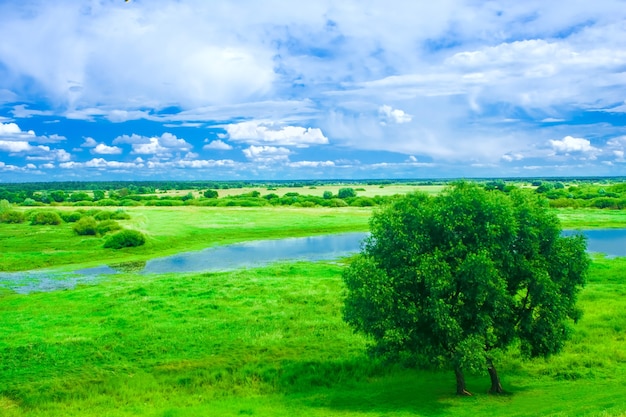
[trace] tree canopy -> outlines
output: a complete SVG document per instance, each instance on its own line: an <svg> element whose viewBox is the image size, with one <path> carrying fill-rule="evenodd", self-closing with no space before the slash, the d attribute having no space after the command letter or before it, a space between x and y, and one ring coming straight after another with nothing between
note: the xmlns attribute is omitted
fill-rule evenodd
<svg viewBox="0 0 626 417"><path fill-rule="evenodd" d="M456 372L457 394L467 394L463 372L487 368L492 380L491 392L503 392L493 361L493 353L515 344L527 357L544 356L559 352L567 338L570 323L578 319L581 313L576 307L576 295L584 284L589 261L584 237L579 235L564 237L558 220L539 196L518 189L506 194L497 190L488 191L474 184L459 182L434 197L421 193L408 194L373 215L370 226L371 232L360 254L343 273L347 290L343 317L354 329L370 336L372 353L391 358L410 358L414 363L448 368Z"/></svg>

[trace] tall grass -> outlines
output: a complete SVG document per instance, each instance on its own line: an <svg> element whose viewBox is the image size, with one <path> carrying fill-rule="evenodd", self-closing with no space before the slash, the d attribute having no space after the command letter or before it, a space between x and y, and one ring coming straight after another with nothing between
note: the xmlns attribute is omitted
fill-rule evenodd
<svg viewBox="0 0 626 417"><path fill-rule="evenodd" d="M579 301L585 313L563 353L550 359L528 361L511 351L497 360L507 395L496 397L485 394L489 384L487 375L469 375L468 386L477 394L469 399L454 396L454 376L449 372L420 371L379 363L364 355L365 340L352 332L341 320L342 290L340 263L297 263L224 273L146 276L123 274L110 277L101 284L71 290L27 295L0 293L0 416L229 416L233 415L288 416L617 416L626 413L624 390L626 379L626 301L626 260L595 258L589 283Z"/></svg>

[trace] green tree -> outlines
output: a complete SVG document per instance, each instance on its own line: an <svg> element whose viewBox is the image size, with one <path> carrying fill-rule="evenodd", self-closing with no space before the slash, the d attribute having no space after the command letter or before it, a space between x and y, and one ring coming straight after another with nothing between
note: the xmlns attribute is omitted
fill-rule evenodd
<svg viewBox="0 0 626 417"><path fill-rule="evenodd" d="M218 198L218 192L215 190L209 189L204 192L204 197L207 198Z"/></svg>
<svg viewBox="0 0 626 417"><path fill-rule="evenodd" d="M352 188L342 188L338 190L338 198L343 199L352 197L356 197L356 191Z"/></svg>
<svg viewBox="0 0 626 417"><path fill-rule="evenodd" d="M559 221L538 195L514 189L510 194L485 190L477 185L460 182L434 198L422 193L409 194L373 215L370 226L371 232L361 253L343 273L347 289L343 318L356 330L371 337L370 352L392 359L405 359L417 364L446 368L455 371L458 395L468 395L463 371L477 371L486 367L491 379L491 392L498 393L503 391L493 360L494 353L510 346L520 346L522 353L529 357L546 356L558 352L567 338L569 323L578 319L581 313L575 306L577 293L583 284L589 263L583 236L562 237Z"/></svg>
<svg viewBox="0 0 626 417"><path fill-rule="evenodd" d="M66 193L62 190L55 190L57 191L53 191L49 194L52 200L54 200L56 202L64 202L67 198L67 197Z"/></svg>

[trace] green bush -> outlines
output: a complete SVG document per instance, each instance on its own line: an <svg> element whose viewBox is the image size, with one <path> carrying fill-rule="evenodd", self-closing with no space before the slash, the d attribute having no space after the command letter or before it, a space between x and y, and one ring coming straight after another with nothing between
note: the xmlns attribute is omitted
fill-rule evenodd
<svg viewBox="0 0 626 417"><path fill-rule="evenodd" d="M79 212L76 211L72 212L64 212L60 213L61 218L67 223L72 223L76 222L82 218L82 214Z"/></svg>
<svg viewBox="0 0 626 417"><path fill-rule="evenodd" d="M24 222L26 218L25 214L22 212L11 210L7 211L0 212L0 223L13 223L15 224Z"/></svg>
<svg viewBox="0 0 626 417"><path fill-rule="evenodd" d="M356 197L356 191L352 188L340 188L338 192L338 198L343 199L352 197Z"/></svg>
<svg viewBox="0 0 626 417"><path fill-rule="evenodd" d="M118 201L117 200L109 199L108 198L106 199L98 200L97 203L98 206L116 206L118 205Z"/></svg>
<svg viewBox="0 0 626 417"><path fill-rule="evenodd" d="M36 212L32 215L31 220L31 225L58 225L62 223L62 219L58 213L54 211L39 211L41 212Z"/></svg>
<svg viewBox="0 0 626 417"><path fill-rule="evenodd" d="M143 245L145 242L145 238L143 234L137 231L133 230L124 230L112 235L105 241L104 246L105 248L120 249L126 247L134 247Z"/></svg>
<svg viewBox="0 0 626 417"><path fill-rule="evenodd" d="M100 235L104 235L109 232L113 231L117 231L123 228L114 220L104 220L106 221L99 222L96 227L97 234Z"/></svg>
<svg viewBox="0 0 626 417"><path fill-rule="evenodd" d="M108 211L98 211L94 216L95 220L102 221L111 219L112 212Z"/></svg>
<svg viewBox="0 0 626 417"><path fill-rule="evenodd" d="M94 236L98 233L97 230L97 223L93 216L86 216L81 218L81 219L74 223L73 228L74 232L79 235L90 235Z"/></svg>
<svg viewBox="0 0 626 417"><path fill-rule="evenodd" d="M124 211L120 209L117 210L111 213L110 219L113 220L126 220L130 219L130 215Z"/></svg>

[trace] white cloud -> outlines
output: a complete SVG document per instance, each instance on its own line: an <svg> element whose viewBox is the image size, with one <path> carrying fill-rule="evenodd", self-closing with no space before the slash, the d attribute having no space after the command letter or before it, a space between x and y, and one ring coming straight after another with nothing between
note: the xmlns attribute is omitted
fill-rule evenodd
<svg viewBox="0 0 626 417"><path fill-rule="evenodd" d="M254 146L254 145L242 151L246 158L255 162L268 164L282 162L287 162L291 153L289 149L282 147L260 146Z"/></svg>
<svg viewBox="0 0 626 417"><path fill-rule="evenodd" d="M64 169L95 168L102 169L136 169L143 168L145 165L140 161L129 162L109 161L102 158L94 158L90 160L85 162L68 162L60 163L59 166Z"/></svg>
<svg viewBox="0 0 626 417"><path fill-rule="evenodd" d="M81 144L81 147L85 147L92 148L96 147L98 145L94 138L88 137L86 137L83 144Z"/></svg>
<svg viewBox="0 0 626 417"><path fill-rule="evenodd" d="M0 151L8 152L13 153L29 151L32 147L28 142L18 141L10 141L0 140Z"/></svg>
<svg viewBox="0 0 626 417"><path fill-rule="evenodd" d="M225 126L227 132L230 140L243 142L256 145L267 144L304 147L312 145L328 144L328 139L319 128L307 128L296 126L277 126L272 122L249 121Z"/></svg>
<svg viewBox="0 0 626 417"><path fill-rule="evenodd" d="M524 157L522 154L518 153L507 153L509 154L502 155L501 159L506 162L519 161L525 158Z"/></svg>
<svg viewBox="0 0 626 417"><path fill-rule="evenodd" d="M379 108L379 114L381 118L381 123L385 124L390 123L394 123L398 124L407 123L412 120L412 116L408 115L402 110L398 109L394 109L390 106L384 105Z"/></svg>
<svg viewBox="0 0 626 417"><path fill-rule="evenodd" d="M122 153L122 149L118 147L114 146L108 146L104 144L99 144L95 146L95 147L92 151L92 153L97 154L105 154L109 155L116 154L120 154Z"/></svg>
<svg viewBox="0 0 626 417"><path fill-rule="evenodd" d="M132 149L131 153L135 154L154 155L162 157L169 157L173 155L173 153L188 152L194 147L183 139L179 139L173 134L167 132L158 137L148 137L135 134L119 136L113 140L113 144L132 144Z"/></svg>
<svg viewBox="0 0 626 417"><path fill-rule="evenodd" d="M203 146L204 151L205 150L232 150L233 148L232 146L228 144L221 140L215 140L208 143L209 144Z"/></svg>
<svg viewBox="0 0 626 417"><path fill-rule="evenodd" d="M291 162L287 164L289 167L296 168L309 168L330 167L334 167L335 163L332 161L299 161L295 162Z"/></svg>
<svg viewBox="0 0 626 417"><path fill-rule="evenodd" d="M589 140L582 138L576 138L571 136L567 136L560 140L549 140L550 144L555 152L561 154L566 154L575 152L580 153L592 153L598 151L598 149L592 146Z"/></svg>

